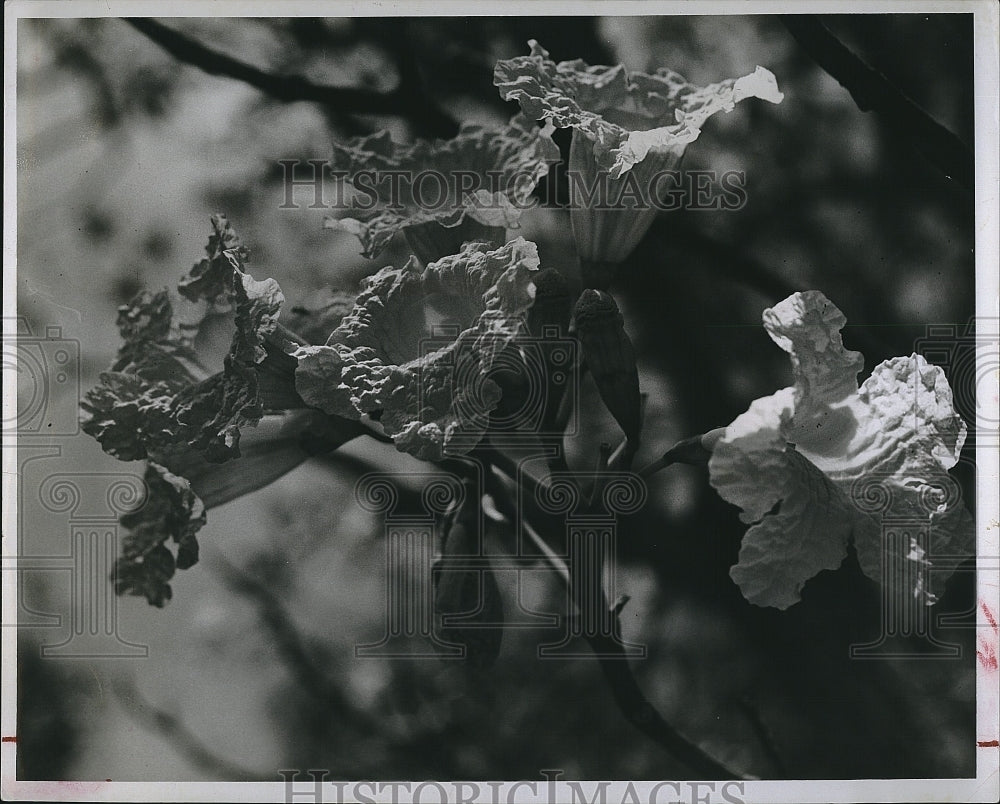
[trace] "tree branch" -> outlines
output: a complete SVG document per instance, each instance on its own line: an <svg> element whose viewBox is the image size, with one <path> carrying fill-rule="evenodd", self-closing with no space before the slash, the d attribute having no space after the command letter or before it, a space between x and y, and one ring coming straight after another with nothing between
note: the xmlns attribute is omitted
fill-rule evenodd
<svg viewBox="0 0 1000 804"><path fill-rule="evenodd" d="M898 135L908 140L947 176L969 191L974 189L974 156L971 150L952 132L936 121L897 88L881 73L871 67L849 49L816 17L809 15L782 15L781 20L790 33L814 61L848 90L861 111L876 111Z"/></svg>
<svg viewBox="0 0 1000 804"><path fill-rule="evenodd" d="M586 636L587 641L597 658L605 679L620 710L630 723L701 776L708 779L741 779L746 777L727 768L682 735L666 721L641 690L630 666L622 643L613 637L599 634ZM530 497L540 484L522 472L518 474L516 464L498 450L490 450L491 463L511 479L524 485L524 497ZM564 568L549 560L574 600L579 597L573 593L570 579ZM604 596L604 605L617 616L623 603L611 605ZM543 554L548 557L548 551L542 549ZM540 548L545 542L540 540Z"/></svg>
<svg viewBox="0 0 1000 804"><path fill-rule="evenodd" d="M355 87L337 87L316 84L300 75L276 75L211 49L192 38L150 18L124 18L126 22L181 62L195 66L209 74L230 77L253 86L276 100L286 103L304 101L319 103L338 113L385 115L409 119L421 135L448 138L458 131L457 123L429 99L413 92L406 81L392 93L381 93Z"/></svg>

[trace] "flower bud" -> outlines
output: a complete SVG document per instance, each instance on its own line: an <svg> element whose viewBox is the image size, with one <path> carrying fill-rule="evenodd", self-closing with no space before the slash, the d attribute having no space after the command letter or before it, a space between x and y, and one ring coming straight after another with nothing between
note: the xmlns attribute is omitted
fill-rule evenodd
<svg viewBox="0 0 1000 804"><path fill-rule="evenodd" d="M611 295L602 291L585 289L576 304L575 313L576 332L582 348L583 356L605 404L623 430L630 442L637 444L641 427L641 398L634 349L624 327L624 321L617 305Z"/></svg>
<svg viewBox="0 0 1000 804"><path fill-rule="evenodd" d="M572 300L570 287L566 279L557 270L549 268L541 271L534 279L535 297L528 318L528 329L534 338L545 338L547 332L555 331L564 336L568 331L572 310Z"/></svg>

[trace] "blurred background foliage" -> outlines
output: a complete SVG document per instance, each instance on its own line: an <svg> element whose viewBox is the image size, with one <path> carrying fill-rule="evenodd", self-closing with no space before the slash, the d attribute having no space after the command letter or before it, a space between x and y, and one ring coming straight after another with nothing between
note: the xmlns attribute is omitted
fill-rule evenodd
<svg viewBox="0 0 1000 804"><path fill-rule="evenodd" d="M871 114L810 59L775 16L637 18L169 19L164 25L268 73L301 76L315 83L391 92L398 86L457 120L501 121L512 114L491 84L494 60L526 53L528 38L538 39L557 60L578 58L648 70L667 65L698 84L746 74L759 63L773 71L786 98L780 106L749 102L713 120L685 156L685 168L746 171L747 205L737 212L687 210L662 215L614 289L637 347L649 403L640 466L680 438L728 423L755 399L789 383L788 360L759 327L762 310L795 290L819 288L847 314L846 345L864 351L867 370L889 356L909 354L929 323L966 323L974 311L973 199ZM380 637L384 604L382 523L356 506L352 484L366 467L408 468L409 459L382 445L352 444L342 457L305 465L269 488L211 512L201 538L203 562L176 578L174 601L161 612L134 598L120 600L122 634L151 646L147 661L40 660L41 629L20 632L19 776L42 779L277 779L278 768L328 768L335 778L538 778L541 768L562 768L569 778L685 778L687 769L624 722L592 661L537 661L538 631L510 631L497 666L474 681L443 662L354 660L353 646ZM18 28L18 310L36 334L53 325L82 344L81 386L88 389L116 351L115 309L141 288L171 286L201 254L211 212L225 212L252 251L251 271L278 279L290 305L309 302L322 288L351 288L377 267L407 259L401 240L372 265L348 234L325 231L307 190L298 192L299 210L284 209L279 159L326 159L332 140L388 127L399 139L426 133L411 100L401 116L382 116L308 102L283 102L240 81L209 74L168 54L124 20L20 20ZM666 718L724 763L764 778L952 777L974 775L975 655L973 629L951 628L941 636L964 647L958 661L850 661L847 646L877 636L879 593L849 557L842 569L809 582L802 602L784 613L748 606L728 577L744 529L696 468L677 467L652 478L648 507L623 523L618 588L633 597L624 614L625 637L649 645L649 658L636 664L638 680ZM825 17L835 34L967 144L973 136L972 16L899 14ZM552 208L529 213L522 234L538 242L542 263L575 274L566 211ZM142 467L117 463L82 435L61 442L60 471L140 474ZM571 465L592 466L599 441L619 438L585 387L582 434L568 443ZM23 542L39 554L65 550L65 532L47 528L30 501L22 511ZM972 573L957 574L938 609L959 614L974 607ZM542 609L559 607L559 588L541 571L526 593ZM41 609L59 610L65 589L43 579L26 590ZM973 473L968 449L958 472L971 502ZM513 578L502 579L510 610Z"/></svg>

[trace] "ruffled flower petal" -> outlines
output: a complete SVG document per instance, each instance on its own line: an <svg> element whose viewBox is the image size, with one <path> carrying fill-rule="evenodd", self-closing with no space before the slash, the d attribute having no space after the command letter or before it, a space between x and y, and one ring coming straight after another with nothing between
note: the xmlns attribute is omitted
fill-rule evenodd
<svg viewBox="0 0 1000 804"><path fill-rule="evenodd" d="M198 545L195 535L206 521L204 504L192 490L187 480L170 472L163 466L150 461L145 472L147 496L143 505L135 511L122 516L121 524L130 531L124 539L121 554L116 563L114 577L116 593L144 596L150 604L161 607L173 597L169 582L177 568L188 568L198 561ZM176 555L166 545L172 541L176 546Z"/></svg>
<svg viewBox="0 0 1000 804"><path fill-rule="evenodd" d="M242 269L246 253L224 216L214 216L207 254L179 284L179 294L144 292L119 310L118 326L124 341L113 364L82 402L84 431L98 440L106 452L123 460L147 460L145 479L148 492L142 506L120 518L127 535L113 576L117 592L144 596L152 605L163 606L171 597L170 581L176 569L186 569L198 561L197 532L206 521L206 510L265 486L316 453L332 450L364 431L360 423L308 409L295 390L295 346L276 321L284 298L275 280L256 281ZM234 333L220 373L211 374L200 361L194 342L207 316L232 312ZM317 326L330 325L344 299L336 299L310 316ZM276 410L292 411L281 416L267 413Z"/></svg>
<svg viewBox="0 0 1000 804"><path fill-rule="evenodd" d="M861 354L844 349L839 332L847 320L819 291L795 294L763 315L768 334L791 356L795 385L756 402L727 428L709 460L711 483L724 499L742 508L742 521L755 523L745 536L738 563L730 572L748 600L759 605L785 608L797 601L803 584L820 571L838 567L852 539L863 571L873 579L894 585L893 594L913 597L928 605L935 602L951 571L934 565L935 557L954 558L973 554L974 525L946 471L956 463L966 436L966 426L954 410L951 391L941 369L915 355L883 362L859 390L855 379L864 362ZM883 517L911 522L913 534L908 540L883 540ZM877 511L858 497L864 485L874 483L885 500ZM883 573L884 566L913 564L906 573ZM928 535L922 544L915 534L922 530Z"/></svg>
<svg viewBox="0 0 1000 804"><path fill-rule="evenodd" d="M363 204L371 209L352 211L350 217L328 218L325 226L349 232L361 240L364 257L375 258L401 230L423 263L457 252L463 242L472 240L503 241L505 229L515 227L538 181L548 173L550 165L560 160L558 148L551 140L551 128L540 128L532 121L519 115L501 128L465 123L453 140L418 141L411 145L394 144L387 131L335 145L331 169L343 175L363 196Z"/></svg>
<svg viewBox="0 0 1000 804"><path fill-rule="evenodd" d="M260 372L270 351L291 350L276 334L277 318L284 298L275 280L256 281L243 270L244 253L224 216L214 216L208 254L180 284L181 298L164 291L152 294L145 292L119 310L118 327L125 341L110 371L101 374L101 383L84 397L82 430L97 439L107 452L125 461L153 457L180 445L199 451L210 461L220 462L239 456L240 427L257 423L266 409L260 387ZM200 363L192 343L205 317L228 308L234 311L234 335L221 372L211 375Z"/></svg>
<svg viewBox="0 0 1000 804"><path fill-rule="evenodd" d="M651 226L664 199L653 197L662 173L677 169L687 145L695 140L707 119L718 112L731 111L739 101L754 96L777 104L783 99L772 74L760 66L750 75L698 88L668 68L651 74L627 71L623 66L590 66L580 60L557 62L533 39L530 55L497 62L493 80L505 100L518 100L524 115L563 128L573 128L569 165L571 218L584 286L606 290L619 264L627 258Z"/></svg>
<svg viewBox="0 0 1000 804"><path fill-rule="evenodd" d="M282 414L266 414L256 426L247 430L242 439L240 457L223 465L209 462L200 452L186 447L177 447L160 455L160 462L148 461L145 473L147 495L139 507L121 517L121 525L128 531L115 570L115 583L118 594L144 595L151 604L161 607L172 597L169 582L176 569L187 569L197 563L199 550L196 534L206 523L208 510L265 487L294 469L311 456L333 450L362 433L365 429L358 422L333 418L315 410L298 410Z"/></svg>
<svg viewBox="0 0 1000 804"><path fill-rule="evenodd" d="M500 400L500 388L488 376L499 354L521 333L534 297L533 279L539 263L535 244L518 238L495 250L480 242L467 243L459 254L448 256L422 269L413 259L403 269L384 268L367 280L354 308L331 335L326 345L298 349L297 390L307 403L333 414L355 418L366 416L378 421L400 450L434 461L448 454L465 454L474 447L488 428L490 413Z"/></svg>
<svg viewBox="0 0 1000 804"><path fill-rule="evenodd" d="M584 133L594 144L594 155L598 164L617 178L645 159L651 151L670 152L679 157L687 145L698 137L701 127L710 116L721 111L731 111L737 102L754 96L777 104L783 99L772 73L759 66L753 74L703 87L692 85L676 72L662 68L652 75L628 71L622 66L590 66L580 60L555 63L537 41L530 40L530 56L498 61L493 80L505 100L517 100L528 117L539 120L545 119L562 128L571 127Z"/></svg>

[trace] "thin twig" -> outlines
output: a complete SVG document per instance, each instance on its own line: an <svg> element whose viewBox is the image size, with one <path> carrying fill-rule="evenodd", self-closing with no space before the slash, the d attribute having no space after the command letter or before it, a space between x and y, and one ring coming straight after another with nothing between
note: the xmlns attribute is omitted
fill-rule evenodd
<svg viewBox="0 0 1000 804"><path fill-rule="evenodd" d="M448 138L459 130L456 121L421 95L413 93L407 82L391 93L382 93L356 87L339 87L316 84L303 76L273 74L214 50L186 35L150 18L124 18L126 22L180 61L197 67L206 73L234 78L259 89L275 100L288 103L302 101L315 102L339 113L384 115L407 118L422 135Z"/></svg>
<svg viewBox="0 0 1000 804"><path fill-rule="evenodd" d="M874 111L884 119L899 136L908 140L947 176L969 191L974 189L974 156L971 150L952 132L940 124L897 88L882 74L868 65L841 42L819 19L811 15L782 15L782 22L796 40L814 61L848 90L861 111Z"/></svg>

